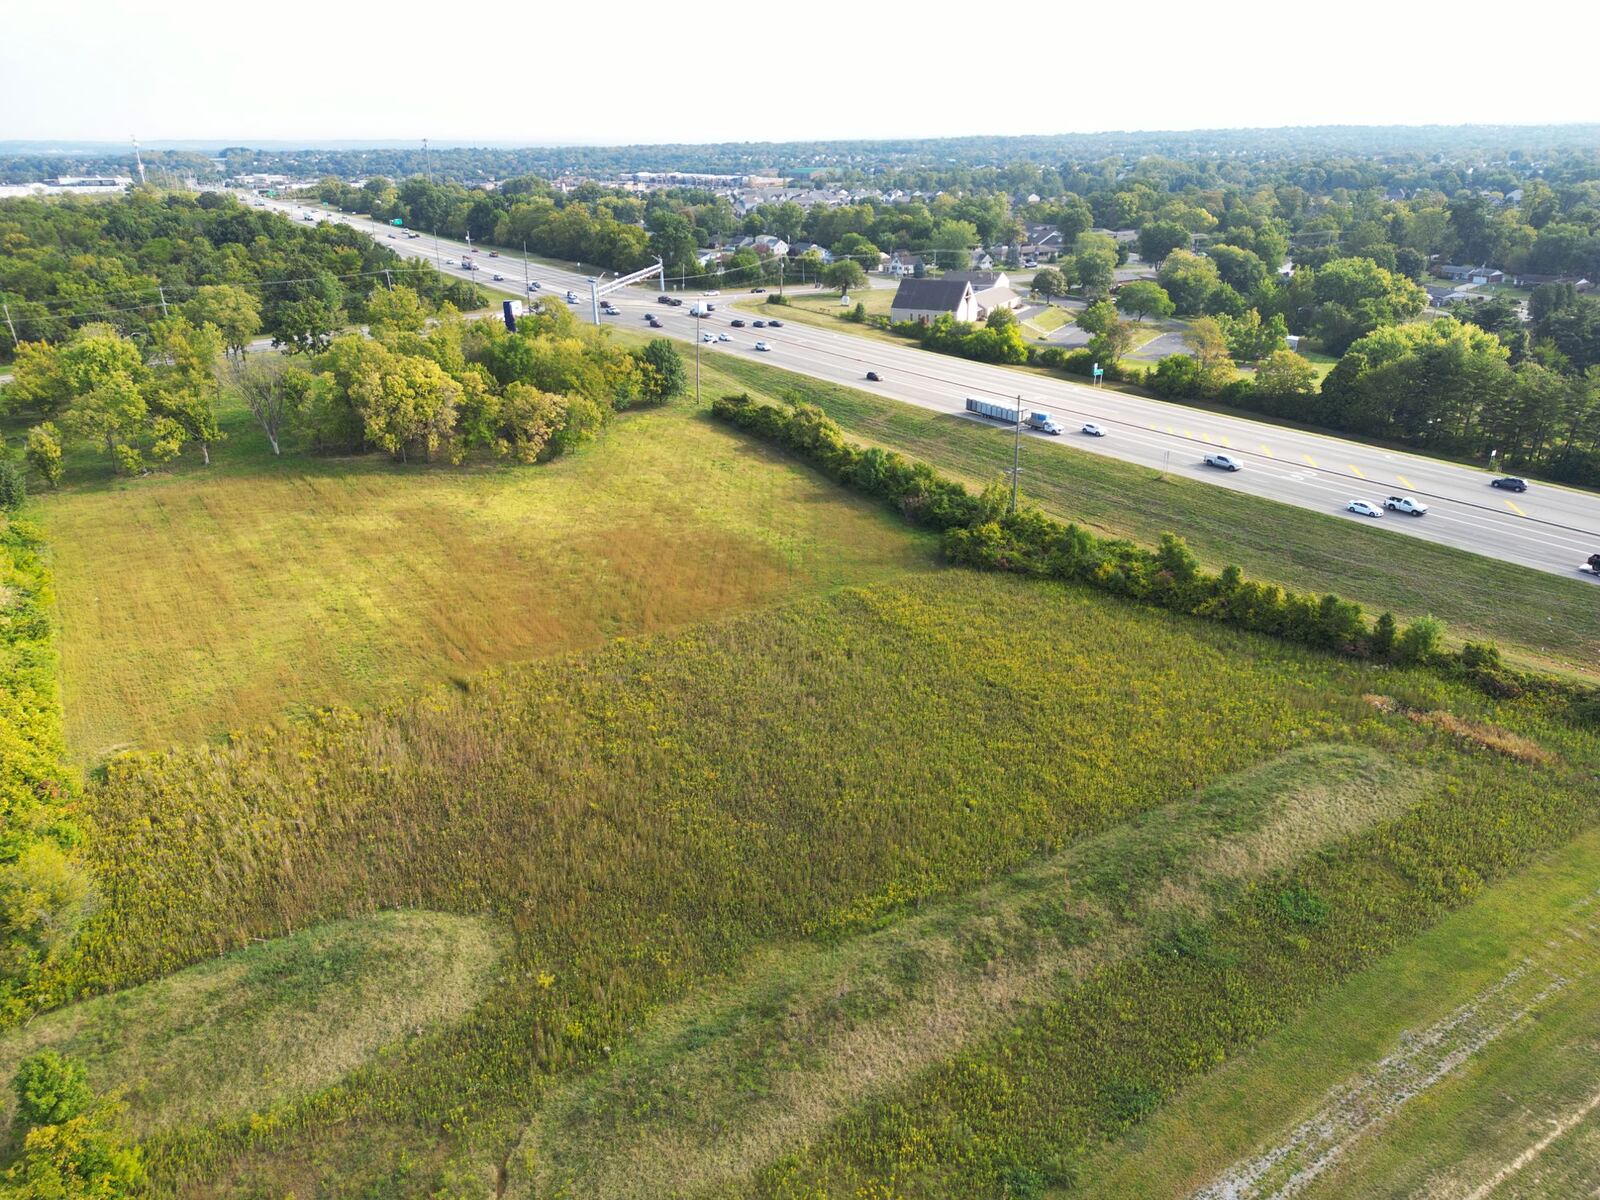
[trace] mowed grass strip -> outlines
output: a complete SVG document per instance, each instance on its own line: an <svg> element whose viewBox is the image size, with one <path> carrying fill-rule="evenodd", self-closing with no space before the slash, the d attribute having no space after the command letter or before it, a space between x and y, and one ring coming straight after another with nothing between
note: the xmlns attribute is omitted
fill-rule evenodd
<svg viewBox="0 0 1600 1200"><path fill-rule="evenodd" d="M215 468L68 488L33 505L52 546L57 580L68 741L80 761L95 762L118 750L196 741L312 706L370 703L403 687L689 622L803 593L933 565L932 544L874 507L682 406L622 415L596 444L571 457L532 467L395 465L382 456L337 460L261 453L259 436L235 409Z"/></svg>
<svg viewBox="0 0 1600 1200"><path fill-rule="evenodd" d="M1589 673L1600 671L1600 605L1595 586L1324 514L1176 477L1062 445L1024 445L1023 496L1049 513L1098 532L1153 544L1167 531L1182 535L1209 569L1237 564L1248 577L1276 582L1298 591L1340 594L1378 612L1387 609L1406 619L1430 613L1446 621L1454 637L1493 640L1511 657L1535 665ZM1012 440L1005 432L949 414L939 413L730 356L722 368L749 390L817 404L859 441L895 449L978 486L993 480L1011 466Z"/></svg>
<svg viewBox="0 0 1600 1200"><path fill-rule="evenodd" d="M1420 793L1419 774L1364 746L1304 747L1083 842L998 883L841 945L772 955L733 989L665 1013L600 1072L576 1081L548 1103L516 1155L508 1196L652 1197L726 1190L742 1194L741 1177L811 1138L854 1104L903 1082L1062 986L1141 949L1177 923L1203 920L1244 885L1406 809Z"/></svg>
<svg viewBox="0 0 1600 1200"><path fill-rule="evenodd" d="M1312 1005L1278 1033L1179 1096L1149 1124L1085 1161L1072 1196L1103 1200L1136 1194L1160 1200L1185 1198L1282 1142L1333 1093L1368 1074L1434 1023L1495 993L1504 980L1526 974L1514 990L1525 997L1549 982L1565 983L1551 997L1425 1092L1394 1106L1393 1116L1342 1148L1337 1165L1296 1188L1306 1197L1467 1196L1487 1186L1484 1197L1586 1195L1600 1157L1593 1119L1563 1127L1563 1118L1579 1113L1597 1090L1595 1029L1600 1027L1600 941L1595 930L1600 904L1600 833L1591 830L1481 897ZM1560 1135L1519 1162L1554 1130ZM1240 1193L1250 1197L1274 1195L1271 1189Z"/></svg>
<svg viewBox="0 0 1600 1200"><path fill-rule="evenodd" d="M304 930L294 935L259 943L150 983L58 1009L0 1037L0 1075L10 1079L22 1058L45 1048L72 1055L85 1062L95 1089L120 1093L127 1104L130 1123L141 1134L228 1117L327 1086L358 1067L387 1045L465 1015L483 994L504 936L483 919L428 912L389 912ZM8 1127L16 1099L9 1089L0 1093L0 1123Z"/></svg>

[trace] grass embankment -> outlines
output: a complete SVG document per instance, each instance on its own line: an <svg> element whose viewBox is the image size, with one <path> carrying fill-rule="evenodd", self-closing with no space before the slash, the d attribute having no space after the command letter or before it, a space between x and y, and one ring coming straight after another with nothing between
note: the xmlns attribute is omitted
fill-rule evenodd
<svg viewBox="0 0 1600 1200"><path fill-rule="evenodd" d="M1074 319L1071 311L1055 305L1045 305L1022 322L1023 331L1036 338L1041 338L1069 323Z"/></svg>
<svg viewBox="0 0 1600 1200"><path fill-rule="evenodd" d="M11 1078L21 1058L47 1047L86 1063L93 1088L123 1094L136 1130L144 1134L239 1113L334 1083L385 1046L467 1013L481 996L500 945L499 932L480 919L425 912L389 912L308 930L248 947L147 984L58 1009L0 1037L0 1077ZM16 1100L9 1089L0 1094L0 1115L7 1127Z"/></svg>
<svg viewBox="0 0 1600 1200"><path fill-rule="evenodd" d="M765 296L750 296L735 300L732 306L741 317L767 319L776 318L857 335L864 338L902 345L912 345L906 339L868 325L843 319L859 303L865 304L868 315L889 316L895 292L894 287L867 287L851 293L849 306L840 304L840 294L833 290L794 289L785 291L786 305L768 305Z"/></svg>
<svg viewBox="0 0 1600 1200"><path fill-rule="evenodd" d="M861 1100L891 1090L1088 973L1138 953L1182 923L1205 920L1251 882L1406 810L1420 795L1421 778L1377 752L1360 747L1326 746L1300 749L1085 841L994 884L838 946L801 949L756 963L739 986L665 1012L601 1071L578 1080L550 1101L513 1161L534 1163L531 1172L513 1172L510 1196L563 1194L649 1197L709 1190L745 1191L744 1175L819 1133Z"/></svg>
<svg viewBox="0 0 1600 1200"><path fill-rule="evenodd" d="M880 512L681 406L624 415L586 451L539 466L399 466L382 457L325 459L294 452L275 459L240 409L224 412L229 438L208 469L190 465L146 479L94 481L39 498L34 505L55 557L68 744L81 761L94 761L123 748L199 740L309 706L369 703L409 684L459 677L490 665L534 657L932 563L928 544Z"/></svg>
<svg viewBox="0 0 1600 1200"><path fill-rule="evenodd" d="M1142 1130L1087 1161L1076 1196L1104 1200L1132 1195L1176 1199L1231 1181L1240 1200L1265 1200L1294 1180L1295 1194L1320 1198L1443 1195L1505 1198L1588 1194L1600 1165L1600 1148L1591 1114L1600 1067L1593 1036L1600 1019L1600 950L1594 923L1596 877L1600 877L1600 835L1589 831L1530 871L1499 886L1312 1006L1286 1028L1186 1092Z"/></svg>
<svg viewBox="0 0 1600 1200"><path fill-rule="evenodd" d="M1153 545L1165 531L1182 535L1209 570L1236 563L1247 576L1299 591L1340 594L1375 612L1389 610L1408 620L1429 613L1447 621L1453 636L1497 641L1512 660L1593 674L1600 662L1600 609L1592 583L1560 577L1345 520L1056 445L1026 446L1022 494L1047 512L1093 530ZM1010 468L1012 445L1006 433L965 419L883 399L861 391L730 357L722 369L752 391L816 404L858 440L898 450L978 487Z"/></svg>
<svg viewBox="0 0 1600 1200"><path fill-rule="evenodd" d="M393 710L247 734L232 745L114 761L86 799L98 833L91 847L104 898L64 975L79 987L128 985L258 938L388 906L480 913L504 925L511 945L481 1003L463 1022L410 1041L331 1090L220 1126L174 1131L152 1147L157 1195L224 1177L238 1191L428 1195L452 1178L463 1191L492 1187L549 1090L616 1055L651 1012L721 980L895 923L1293 747L1332 740L1368 744L1426 783L1413 810L1389 822L1393 797L1370 791L1320 855L1303 856L1317 838L1242 874L1236 901L1224 894L1128 959L1092 969L1082 986L1014 1015L1020 1045L979 1034L884 1096L851 1097L804 1157L757 1164L749 1194L787 1194L783 1179L812 1180L837 1195L902 1179L901 1146L919 1153L906 1195L1001 1195L1001 1173L1042 1165L1113 1130L1129 1102L1138 1113L1457 900L1473 878L1501 872L1574 827L1597 756L1591 740L1548 720L1533 703L1499 704L1428 674L1341 661L1052 584L949 571L897 585L878 584L498 673ZM1419 709L1502 723L1550 748L1549 765L1505 762L1361 699L1377 688ZM1137 907L1118 885L1157 885L1165 851L1135 855L1151 872L1115 871L1104 898L1119 921ZM919 1123L910 1142L885 1114L926 1113L931 1088L950 1120ZM983 955L982 925L952 942ZM969 1150L955 1149L956 1126L979 1131Z"/></svg>

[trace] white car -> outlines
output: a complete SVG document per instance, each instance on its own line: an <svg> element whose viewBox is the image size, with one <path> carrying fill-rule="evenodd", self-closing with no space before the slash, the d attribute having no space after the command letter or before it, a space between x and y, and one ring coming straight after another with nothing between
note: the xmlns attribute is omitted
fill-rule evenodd
<svg viewBox="0 0 1600 1200"><path fill-rule="evenodd" d="M620 311L613 305L608 304L602 307L602 311L605 315L612 316L620 315Z"/></svg>
<svg viewBox="0 0 1600 1200"><path fill-rule="evenodd" d="M716 340L721 343L727 343L732 341L729 335L725 333L718 333Z"/></svg>
<svg viewBox="0 0 1600 1200"><path fill-rule="evenodd" d="M1346 511L1371 518L1381 518L1383 510L1375 504L1362 500L1351 500L1346 507Z"/></svg>
<svg viewBox="0 0 1600 1200"><path fill-rule="evenodd" d="M720 291L715 289L707 290L702 293L704 296L713 297L720 296Z"/></svg>
<svg viewBox="0 0 1600 1200"><path fill-rule="evenodd" d="M1093 422L1083 424L1081 432L1087 436L1096 437L1102 437L1106 436L1106 432L1103 428Z"/></svg>
<svg viewBox="0 0 1600 1200"><path fill-rule="evenodd" d="M526 290L529 292L539 290L541 286L538 282L534 281L535 282L529 282L526 286Z"/></svg>
<svg viewBox="0 0 1600 1200"><path fill-rule="evenodd" d="M446 259L445 261L446 265L452 266L456 265L456 259Z"/></svg>
<svg viewBox="0 0 1600 1200"><path fill-rule="evenodd" d="M1226 454L1212 452L1205 455L1203 460L1206 465L1229 471L1237 471L1241 469L1241 464Z"/></svg>
<svg viewBox="0 0 1600 1200"><path fill-rule="evenodd" d="M753 348L757 351L766 352L771 349L768 343L764 341L756 341Z"/></svg>
<svg viewBox="0 0 1600 1200"><path fill-rule="evenodd" d="M499 273L492 273L492 281L496 282L500 282L504 280L504 276Z"/></svg>
<svg viewBox="0 0 1600 1200"><path fill-rule="evenodd" d="M713 334L704 331L701 335L701 341L704 343L711 343L716 340Z"/></svg>

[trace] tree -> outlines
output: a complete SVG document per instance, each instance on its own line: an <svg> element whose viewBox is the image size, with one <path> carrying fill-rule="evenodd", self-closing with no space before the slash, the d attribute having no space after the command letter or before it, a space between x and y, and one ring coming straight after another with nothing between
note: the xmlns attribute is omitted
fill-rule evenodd
<svg viewBox="0 0 1600 1200"><path fill-rule="evenodd" d="M1274 305L1285 317L1290 328L1316 336L1329 353L1342 354L1351 344L1380 327L1407 321L1421 314L1427 303L1427 294L1417 283L1384 269L1366 257L1335 259L1318 268L1297 269L1288 286L1279 289Z"/></svg>
<svg viewBox="0 0 1600 1200"><path fill-rule="evenodd" d="M1115 281L1116 251L1097 247L1090 247L1079 252L1073 260L1073 275L1085 293L1092 295L1103 295L1109 291Z"/></svg>
<svg viewBox="0 0 1600 1200"><path fill-rule="evenodd" d="M929 245L936 267L946 270L966 270L970 264L972 248L979 244L979 234L976 225L969 221L947 219L935 223Z"/></svg>
<svg viewBox="0 0 1600 1200"><path fill-rule="evenodd" d="M1146 223L1139 231L1138 242L1140 257L1146 262L1159 266L1171 252L1181 247L1187 248L1190 243L1190 232L1183 225L1171 220L1159 220Z"/></svg>
<svg viewBox="0 0 1600 1200"><path fill-rule="evenodd" d="M26 501L26 478L23 470L14 460L7 458L0 458L0 512L14 512Z"/></svg>
<svg viewBox="0 0 1600 1200"><path fill-rule="evenodd" d="M305 396L310 377L303 371L289 369L284 361L278 358L267 358L247 363L231 362L222 373L220 382L244 400L252 415L267 437L274 455L281 454L281 438L292 416Z"/></svg>
<svg viewBox="0 0 1600 1200"><path fill-rule="evenodd" d="M1165 289L1155 282L1146 280L1137 280L1124 285L1118 294L1116 303L1119 310L1134 315L1136 321L1141 322L1146 315L1153 315L1159 318L1171 317L1176 307Z"/></svg>
<svg viewBox="0 0 1600 1200"><path fill-rule="evenodd" d="M93 1104L95 1096L87 1081L87 1070L83 1062L46 1049L21 1061L12 1086L17 1099L14 1120L24 1127L59 1124L80 1114Z"/></svg>
<svg viewBox="0 0 1600 1200"><path fill-rule="evenodd" d="M27 436L26 457L28 462L52 488L59 486L63 473L63 452L58 429L53 422L45 422L30 429Z"/></svg>
<svg viewBox="0 0 1600 1200"><path fill-rule="evenodd" d="M243 357L249 342L261 329L262 317L260 306L247 290L236 285L205 285L199 288L194 298L185 303L181 310L184 316L197 327L209 324L218 329L228 353L236 357Z"/></svg>
<svg viewBox="0 0 1600 1200"><path fill-rule="evenodd" d="M181 442L199 445L205 465L209 465L209 446L222 437L217 421L216 402L219 389L214 368L222 355L222 336L212 324L197 329L186 317L179 316L157 323L153 331L155 339L155 364L147 394L153 415L170 422L179 432Z"/></svg>
<svg viewBox="0 0 1600 1200"><path fill-rule="evenodd" d="M1237 362L1257 362L1286 344L1287 328L1282 315L1275 313L1264 323L1256 309L1248 309L1242 317L1232 317L1225 314L1218 316L1217 321L1224 334L1231 357Z"/></svg>
<svg viewBox="0 0 1600 1200"><path fill-rule="evenodd" d="M372 369L355 379L349 389L350 402L361 419L365 439L404 462L417 450L426 461L449 440L454 430L456 410L463 389L432 360L380 350Z"/></svg>
<svg viewBox="0 0 1600 1200"><path fill-rule="evenodd" d="M1221 284L1216 264L1210 259L1178 249L1168 256L1158 275L1159 284L1168 293L1178 314L1192 315L1204 312L1208 302Z"/></svg>
<svg viewBox="0 0 1600 1200"><path fill-rule="evenodd" d="M1279 403L1306 399L1315 395L1318 388L1316 368L1300 354L1285 348L1272 351L1259 364L1254 379L1254 389L1259 395Z"/></svg>
<svg viewBox="0 0 1600 1200"><path fill-rule="evenodd" d="M1269 280L1269 272L1265 263L1251 250L1227 244L1217 244L1208 249L1207 256L1216 265L1218 274L1222 282L1230 286L1243 296L1252 296Z"/></svg>
<svg viewBox="0 0 1600 1200"><path fill-rule="evenodd" d="M842 296L852 289L864 286L867 282L866 273L858 263L850 259L844 259L828 265L823 272L823 282L829 287L839 291Z"/></svg>
<svg viewBox="0 0 1600 1200"><path fill-rule="evenodd" d="M527 465L535 462L563 423L567 413L567 399L522 383L513 383L507 386L495 409L496 415L492 435L492 446L496 454Z"/></svg>
<svg viewBox="0 0 1600 1200"><path fill-rule="evenodd" d="M1047 303L1052 297L1065 296L1071 288L1065 275L1056 267L1043 267L1035 273L1030 286L1030 291L1045 296Z"/></svg>
<svg viewBox="0 0 1600 1200"><path fill-rule="evenodd" d="M880 259L880 249L867 238L859 233L851 232L843 235L829 249L835 260L848 258L854 260L866 271L877 269Z"/></svg>
<svg viewBox="0 0 1600 1200"><path fill-rule="evenodd" d="M426 325L431 311L412 288L404 287L376 290L367 302L367 323L373 336L378 337L394 332L414 333L421 331Z"/></svg>
<svg viewBox="0 0 1600 1200"><path fill-rule="evenodd" d="M312 297L291 302L281 307L274 316L272 340L274 346L284 348L287 353L322 353L331 343L333 334L342 322L343 313L322 299Z"/></svg>
<svg viewBox="0 0 1600 1200"><path fill-rule="evenodd" d="M649 341L639 357L647 372L644 388L646 398L656 402L664 402L682 394L687 385L687 370L682 356L670 340L663 338L656 338Z"/></svg>
<svg viewBox="0 0 1600 1200"><path fill-rule="evenodd" d="M1088 305L1078 316L1076 324L1092 335L1099 335L1118 321L1116 308L1109 300L1102 300Z"/></svg>

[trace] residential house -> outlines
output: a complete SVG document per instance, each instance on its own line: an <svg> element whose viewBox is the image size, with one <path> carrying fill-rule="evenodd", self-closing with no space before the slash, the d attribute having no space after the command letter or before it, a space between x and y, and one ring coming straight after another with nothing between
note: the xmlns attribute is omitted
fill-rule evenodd
<svg viewBox="0 0 1600 1200"><path fill-rule="evenodd" d="M759 255L786 256L789 250L789 243L777 235L760 235L751 239L751 246Z"/></svg>
<svg viewBox="0 0 1600 1200"><path fill-rule="evenodd" d="M826 247L820 244L808 241L799 241L790 246L788 253L792 257L801 257L809 253L815 252L824 264L831 263L833 259L832 252ZM870 270L876 265L871 263L863 263L863 269Z"/></svg>
<svg viewBox="0 0 1600 1200"><path fill-rule="evenodd" d="M972 284L964 279L920 279L902 276L891 306L891 321L895 323L915 321L927 324L947 314L959 321L974 322L978 317Z"/></svg>
<svg viewBox="0 0 1600 1200"><path fill-rule="evenodd" d="M1037 224L1026 227L1024 237L1019 249L1019 255L1026 266L1037 266L1042 263L1054 263L1066 249L1061 231L1055 225Z"/></svg>
<svg viewBox="0 0 1600 1200"><path fill-rule="evenodd" d="M890 256L887 266L887 271L891 276L900 277L908 277L914 275L917 271L926 269L926 264L922 256L913 254L910 250L896 250Z"/></svg>
<svg viewBox="0 0 1600 1200"><path fill-rule="evenodd" d="M1444 278L1458 283L1462 282L1476 284L1493 284L1505 282L1504 272L1482 266L1472 266L1447 264L1435 267L1435 273Z"/></svg>
<svg viewBox="0 0 1600 1200"><path fill-rule="evenodd" d="M973 270L984 271L991 271L995 265L995 258L991 252L979 247L970 252L970 266Z"/></svg>

